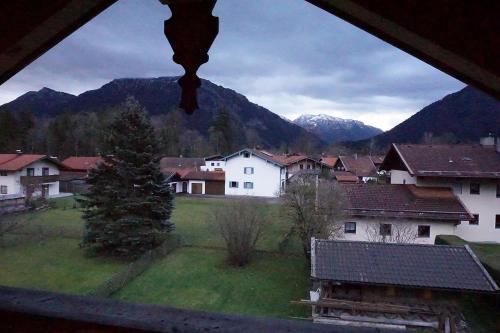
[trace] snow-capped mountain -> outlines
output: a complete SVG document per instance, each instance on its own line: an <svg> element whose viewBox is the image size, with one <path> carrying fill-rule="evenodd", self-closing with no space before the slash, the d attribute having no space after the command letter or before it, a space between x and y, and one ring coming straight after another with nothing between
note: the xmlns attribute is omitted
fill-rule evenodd
<svg viewBox="0 0 500 333"><path fill-rule="evenodd" d="M300 126L316 135L328 143L332 143L342 141L352 141L366 139L379 134L383 132L383 131L375 127L367 125L360 121L348 119L344 119L322 114L317 115L303 115L294 120L293 123Z"/></svg>

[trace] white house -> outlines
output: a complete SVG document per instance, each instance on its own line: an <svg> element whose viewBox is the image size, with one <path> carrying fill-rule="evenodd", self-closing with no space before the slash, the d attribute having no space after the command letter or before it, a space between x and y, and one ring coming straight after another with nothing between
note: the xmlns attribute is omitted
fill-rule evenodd
<svg viewBox="0 0 500 333"><path fill-rule="evenodd" d="M337 229L340 228L341 238L352 241L373 241L380 242L434 244L436 235L454 235L461 222L475 219L450 189L444 188L420 187L413 185L396 185L342 184L341 188L345 195L346 201L345 215Z"/></svg>
<svg viewBox="0 0 500 333"><path fill-rule="evenodd" d="M443 187L450 188L474 217L476 218L470 221L465 221L457 226L455 234L468 241L489 242L500 242L500 139L495 143L495 138L491 137L482 138L480 145L425 145L393 144L380 169L390 172L391 184L414 184L418 187Z"/></svg>
<svg viewBox="0 0 500 333"><path fill-rule="evenodd" d="M270 197L278 197L284 189L286 181L286 166L274 160L272 154L252 149L243 149L224 158L225 166L225 195L232 195Z"/></svg>
<svg viewBox="0 0 500 333"><path fill-rule="evenodd" d="M60 168L64 167L56 160L45 155L23 154L18 154L0 154L0 196L15 196L22 197L39 196L47 198L59 194L59 180Z"/></svg>

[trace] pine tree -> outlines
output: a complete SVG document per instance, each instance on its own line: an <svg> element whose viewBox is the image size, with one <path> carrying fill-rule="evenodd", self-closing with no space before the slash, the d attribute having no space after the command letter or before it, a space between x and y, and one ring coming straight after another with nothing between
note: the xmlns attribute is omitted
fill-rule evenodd
<svg viewBox="0 0 500 333"><path fill-rule="evenodd" d="M173 199L169 189L159 168L158 144L154 135L154 129L144 109L134 99L129 98L108 129L107 146L112 147L101 164L90 171L88 182L90 186L89 192L80 200L84 208L84 218L86 222L86 229L83 244L108 254L120 256L135 257L159 244L164 240L167 233L173 230L173 225L169 220L173 206Z"/></svg>
<svg viewBox="0 0 500 333"><path fill-rule="evenodd" d="M234 138L231 120L230 113L226 107L222 107L216 117L210 129L210 138L216 152L220 154L227 154L233 152L234 142Z"/></svg>

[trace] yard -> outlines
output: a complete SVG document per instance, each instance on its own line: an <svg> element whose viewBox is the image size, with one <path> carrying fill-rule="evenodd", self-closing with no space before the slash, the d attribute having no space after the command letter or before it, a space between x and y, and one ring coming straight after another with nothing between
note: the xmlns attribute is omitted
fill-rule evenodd
<svg viewBox="0 0 500 333"><path fill-rule="evenodd" d="M293 239L278 252L279 244L289 228L287 221L280 217L279 205L263 204L262 208L269 211L271 222L258 245L259 251L250 265L244 268L231 268L224 264L224 245L213 226L208 222L213 206L231 204L229 200L185 198L176 198L172 220L176 225L176 233L180 235L185 245L157 262L113 297L126 300L167 305L176 307L244 314L283 317L308 315L306 309L290 305L288 301L306 297L309 286L309 269L306 261L303 257L298 242ZM0 284L4 285L85 294L126 267L125 263L89 255L79 247L84 223L79 209L75 207L73 198L56 199L56 208L49 210L18 215L14 218L24 225L15 235L8 235L4 240L4 247L0 249Z"/></svg>

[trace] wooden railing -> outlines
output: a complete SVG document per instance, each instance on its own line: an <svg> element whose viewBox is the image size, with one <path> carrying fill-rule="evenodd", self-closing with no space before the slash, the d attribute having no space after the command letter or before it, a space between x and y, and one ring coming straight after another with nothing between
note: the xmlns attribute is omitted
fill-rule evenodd
<svg viewBox="0 0 500 333"><path fill-rule="evenodd" d="M56 182L59 181L59 175L48 175L44 176L21 176L20 179L21 184L25 186L30 185L37 185Z"/></svg>

